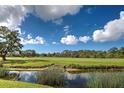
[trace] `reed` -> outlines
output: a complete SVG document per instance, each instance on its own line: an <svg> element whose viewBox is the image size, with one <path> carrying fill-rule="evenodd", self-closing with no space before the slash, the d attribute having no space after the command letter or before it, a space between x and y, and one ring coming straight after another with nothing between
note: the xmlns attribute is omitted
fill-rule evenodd
<svg viewBox="0 0 124 93"><path fill-rule="evenodd" d="M115 74L114 73L110 73L96 74L92 74L89 79L87 83L87 87L92 88L123 88L124 86L124 75L119 73L119 72Z"/></svg>
<svg viewBox="0 0 124 93"><path fill-rule="evenodd" d="M63 87L64 85L65 80L64 79L64 70L62 68L54 66L50 67L46 70L44 72L40 72L38 75L38 77L37 81L39 84L48 85L56 87Z"/></svg>
<svg viewBox="0 0 124 93"><path fill-rule="evenodd" d="M0 68L0 78L2 78L6 76L8 70L5 68Z"/></svg>

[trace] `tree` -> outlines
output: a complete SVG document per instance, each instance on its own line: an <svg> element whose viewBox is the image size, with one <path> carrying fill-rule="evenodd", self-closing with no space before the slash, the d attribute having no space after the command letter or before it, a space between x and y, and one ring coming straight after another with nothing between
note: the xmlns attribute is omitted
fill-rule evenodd
<svg viewBox="0 0 124 93"><path fill-rule="evenodd" d="M113 53L114 53L118 51L118 48L114 47L112 48L111 48L107 51Z"/></svg>
<svg viewBox="0 0 124 93"><path fill-rule="evenodd" d="M124 47L121 47L118 51L117 57L118 56L120 58L124 58Z"/></svg>
<svg viewBox="0 0 124 93"><path fill-rule="evenodd" d="M21 55L24 57L33 57L37 56L37 54L35 50L24 50L26 51L21 51Z"/></svg>
<svg viewBox="0 0 124 93"><path fill-rule="evenodd" d="M109 58L115 58L118 51L118 48L114 47L110 48L107 52L106 57Z"/></svg>
<svg viewBox="0 0 124 93"><path fill-rule="evenodd" d="M11 52L9 53L16 51L20 51L23 46L20 42L21 41L19 37L19 32L16 30L13 31L4 26L0 26L0 55L2 58L4 62L6 59L6 58L7 53Z"/></svg>

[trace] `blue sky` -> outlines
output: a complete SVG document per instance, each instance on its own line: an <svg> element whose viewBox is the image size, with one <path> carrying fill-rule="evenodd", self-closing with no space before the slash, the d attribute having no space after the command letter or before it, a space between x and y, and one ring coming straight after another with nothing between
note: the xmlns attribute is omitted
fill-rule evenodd
<svg viewBox="0 0 124 93"><path fill-rule="evenodd" d="M123 41L124 33L124 23L124 14L123 9L124 11L124 6L84 6L70 7L64 10L63 8L59 8L59 6L56 7L52 10L53 7L45 6L43 7L35 7L35 9L31 9L31 8L28 10L33 10L33 13L28 12L28 14L26 10L26 15L23 20L23 22L21 18L21 22L17 27L22 30L21 31L21 36L23 40L25 43L23 48L24 50L29 49L33 49L40 53L47 52L59 52L65 50L80 50L84 49L97 50L106 50L112 47L123 47L124 45L124 39ZM55 11L53 15L51 11ZM29 40L35 40L33 41L29 42L31 41ZM38 40L38 43L34 43L37 42ZM27 41L24 40L28 39L27 40Z"/></svg>

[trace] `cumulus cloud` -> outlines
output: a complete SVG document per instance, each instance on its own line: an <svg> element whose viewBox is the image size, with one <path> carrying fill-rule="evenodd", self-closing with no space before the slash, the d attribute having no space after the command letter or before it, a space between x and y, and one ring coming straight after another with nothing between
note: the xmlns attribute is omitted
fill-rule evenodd
<svg viewBox="0 0 124 93"><path fill-rule="evenodd" d="M73 45L77 43L78 41L78 39L73 35L67 35L66 37L62 37L60 41L62 44L71 45Z"/></svg>
<svg viewBox="0 0 124 93"><path fill-rule="evenodd" d="M80 8L83 6L77 5L43 5L39 6L34 6L34 10L37 16L44 20L45 21L55 20L60 18L66 15L74 15L80 11Z"/></svg>
<svg viewBox="0 0 124 93"><path fill-rule="evenodd" d="M26 38L21 38L21 43L25 45L28 44L44 44L45 42L45 41L43 37L38 36L34 38L32 38L31 34L28 34Z"/></svg>
<svg viewBox="0 0 124 93"><path fill-rule="evenodd" d="M23 20L24 22L24 19L27 15L28 11L29 13L30 7L28 6L16 6L12 5L14 6L1 5L0 8L0 26L6 26L13 29L18 28L18 26L20 26L22 22Z"/></svg>
<svg viewBox="0 0 124 93"><path fill-rule="evenodd" d="M1 12L0 10L0 25L2 26L6 26L12 28L16 28L21 25L22 21L24 21L24 20L28 13L33 13L31 14L35 15L45 21L49 21L52 20L53 22L54 23L55 23L60 25L63 21L62 17L66 15L73 15L79 12L81 7L83 6L76 5L78 6L74 5L64 5L66 6L62 5L40 5L32 6L16 5L1 5L0 8Z"/></svg>
<svg viewBox="0 0 124 93"><path fill-rule="evenodd" d="M36 44L44 44L45 42L44 38L39 36L37 36L34 41L35 41Z"/></svg>
<svg viewBox="0 0 124 93"><path fill-rule="evenodd" d="M113 41L123 38L124 38L124 11L121 11L120 14L120 18L118 19L112 20L114 21L110 21L103 27L105 28L94 31L93 36L93 40L96 42L100 42Z"/></svg>
<svg viewBox="0 0 124 93"><path fill-rule="evenodd" d="M28 34L27 37L28 40L32 39L32 38L31 34Z"/></svg>
<svg viewBox="0 0 124 93"><path fill-rule="evenodd" d="M92 39L88 36L80 36L79 38L79 42L80 41L84 43L86 43L90 40Z"/></svg>
<svg viewBox="0 0 124 93"><path fill-rule="evenodd" d="M64 21L61 18L66 15L74 15L80 11L80 8L83 6L77 5L64 5L66 6L62 5L36 5L32 6L26 5L28 6L20 5L1 5L0 8L1 12L0 10L0 25L3 25L9 27L7 26L12 27L17 27L22 24L21 23L23 20L24 22L24 20L28 13L32 13L32 14L37 16L41 18L42 20L47 21L53 20L55 23L60 24Z"/></svg>
<svg viewBox="0 0 124 93"><path fill-rule="evenodd" d="M120 18L123 19L124 19L124 11L121 11L120 14Z"/></svg>
<svg viewBox="0 0 124 93"><path fill-rule="evenodd" d="M68 15L73 15L77 14L80 10L80 8L83 6L75 5L64 5L66 6L62 5L44 5L32 6L16 5L1 5L0 8L0 26L6 26L11 29L18 30L19 30L20 35L21 35L24 33L22 32L20 27L22 23L28 15L28 14L32 14L40 18L45 21L51 21L56 24L59 25L61 25L63 21L62 17ZM21 37L22 43L25 44L42 44L44 43L44 39L43 38L38 36L39 37L37 37L33 39L29 34L26 39Z"/></svg>

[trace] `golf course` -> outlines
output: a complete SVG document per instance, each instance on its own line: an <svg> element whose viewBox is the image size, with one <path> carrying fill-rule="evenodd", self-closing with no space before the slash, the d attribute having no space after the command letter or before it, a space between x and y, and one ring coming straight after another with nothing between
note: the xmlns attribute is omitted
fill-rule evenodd
<svg viewBox="0 0 124 93"><path fill-rule="evenodd" d="M3 62L3 67L12 68L40 68L47 67L53 65L67 66L72 65L78 65L84 67L99 67L99 68L104 66L107 67L124 67L124 59L116 58L70 58L54 57L30 57L32 58L28 57L30 58L26 57L24 58L22 57L9 57L8 56L7 61ZM2 59L1 62L2 64Z"/></svg>
<svg viewBox="0 0 124 93"><path fill-rule="evenodd" d="M27 75L36 71L39 72L43 72L46 70L52 69L51 68L52 66L54 70L52 70L47 72L48 78L50 81L51 79L51 77L55 77L61 73L64 73L60 71L57 72L58 69L59 71L59 68L65 69L67 73L68 72L71 72L76 73L80 71L82 71L86 73L90 71L96 75L94 76L95 80L96 81L92 80L91 79L90 87L99 87L99 84L98 86L94 85L93 84L98 83L100 82L97 82L99 74L96 72L100 70L102 70L102 72L100 71L102 74L104 70L108 72L108 70L110 70L112 74L110 75L106 74L102 77L106 78L106 82L109 78L116 80L118 78L114 78L117 76L121 74L117 74L118 72L116 72L115 76L112 72L118 70L123 71L124 67L124 59L116 58L72 58L54 57L7 57L7 60L3 62L1 58L1 61L0 59L1 67L7 70L8 71L16 71L19 73L28 73ZM0 87L14 88L18 87L19 88L42 88L57 87L47 84L49 85L44 85L44 83L43 82L39 84L33 84L30 82L23 82L16 80L15 82L15 78L13 75L8 77L10 79L1 77L0 82ZM0 70L0 76L5 76L3 75L5 71L4 70ZM32 76L35 76L35 74L32 74ZM109 76L107 80L107 78L106 76ZM101 86L103 87L107 86L105 85L106 86ZM102 75L103 74L99 75L102 76ZM42 78L44 77L42 76L41 76ZM105 82L104 79L103 82ZM46 77L47 79L47 76L45 76ZM95 78L96 77L97 75L97 78ZM58 79L57 82L59 81ZM112 87L114 86L109 86ZM115 86L118 87L120 86ZM52 72L50 71L54 71ZM14 82L14 86L13 84ZM59 84L61 84L60 82ZM55 74L54 72L55 71ZM53 75L55 76L52 76ZM122 78L121 79L122 81ZM101 82L100 83L101 85Z"/></svg>
<svg viewBox="0 0 124 93"><path fill-rule="evenodd" d="M85 5L68 5L64 6L58 5L24 5L4 5L0 7L1 11L0 16L0 88L124 88L124 25L124 12L123 6L109 6Z"/></svg>

